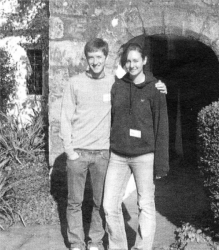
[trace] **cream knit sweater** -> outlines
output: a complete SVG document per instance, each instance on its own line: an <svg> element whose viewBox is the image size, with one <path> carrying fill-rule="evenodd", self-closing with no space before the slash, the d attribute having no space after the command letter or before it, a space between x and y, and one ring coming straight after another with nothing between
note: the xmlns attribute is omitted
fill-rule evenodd
<svg viewBox="0 0 219 250"><path fill-rule="evenodd" d="M63 96L61 112L61 122L60 135L63 140L64 150L69 157L74 153L74 149L81 149L96 150L109 149L109 143L111 120L111 104L110 95L111 87L114 82L114 75L105 75L105 77L101 79L91 79L85 72L69 79L68 83L66 85Z"/></svg>

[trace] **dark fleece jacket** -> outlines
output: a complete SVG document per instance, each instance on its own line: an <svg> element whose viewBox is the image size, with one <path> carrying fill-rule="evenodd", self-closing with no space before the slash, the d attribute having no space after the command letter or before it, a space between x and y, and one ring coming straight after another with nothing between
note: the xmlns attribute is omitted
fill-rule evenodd
<svg viewBox="0 0 219 250"><path fill-rule="evenodd" d="M152 152L155 153L154 165L155 169L155 174L160 177L166 175L169 169L169 163L168 144L169 140L167 108L166 101L166 96L158 91L155 86L157 79L153 77L152 73L147 72L145 82L135 85L129 77L128 73L121 79L116 80L112 87L111 93L112 103L112 122L110 143L112 152L124 156L133 157ZM130 136L130 129L135 133Z"/></svg>

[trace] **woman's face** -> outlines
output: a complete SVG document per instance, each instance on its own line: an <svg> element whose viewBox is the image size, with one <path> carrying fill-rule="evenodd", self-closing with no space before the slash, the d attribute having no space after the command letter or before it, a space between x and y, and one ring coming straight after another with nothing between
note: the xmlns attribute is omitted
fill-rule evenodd
<svg viewBox="0 0 219 250"><path fill-rule="evenodd" d="M143 66L146 64L147 60L147 56L144 60L142 57L141 53L139 51L135 50L132 50L128 52L127 59L125 65L126 70L128 71L131 76L135 77L140 74L143 73Z"/></svg>

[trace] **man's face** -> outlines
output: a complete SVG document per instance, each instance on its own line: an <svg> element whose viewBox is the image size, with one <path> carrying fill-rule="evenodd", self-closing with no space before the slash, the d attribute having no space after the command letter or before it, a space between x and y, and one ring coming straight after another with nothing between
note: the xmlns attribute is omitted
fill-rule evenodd
<svg viewBox="0 0 219 250"><path fill-rule="evenodd" d="M97 50L99 51L92 52L88 52L87 55L87 61L92 74L95 76L99 76L103 72L105 65L106 60L106 56L104 54L101 50Z"/></svg>

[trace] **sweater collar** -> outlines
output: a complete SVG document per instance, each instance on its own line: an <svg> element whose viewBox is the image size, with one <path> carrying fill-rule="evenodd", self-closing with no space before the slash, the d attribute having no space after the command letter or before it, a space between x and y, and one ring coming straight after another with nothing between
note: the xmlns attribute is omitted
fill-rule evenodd
<svg viewBox="0 0 219 250"><path fill-rule="evenodd" d="M106 72L102 71L101 75L97 78L94 77L90 70L87 70L86 73L87 76L92 79L99 80L104 78L105 77L105 73Z"/></svg>
<svg viewBox="0 0 219 250"><path fill-rule="evenodd" d="M134 83L130 77L129 73L127 73L123 76L122 80L125 82L130 84L130 83L134 85L138 88L142 88L146 86L149 83L155 80L155 79L152 72L148 71L147 71L145 75L145 81L139 84L134 84Z"/></svg>

